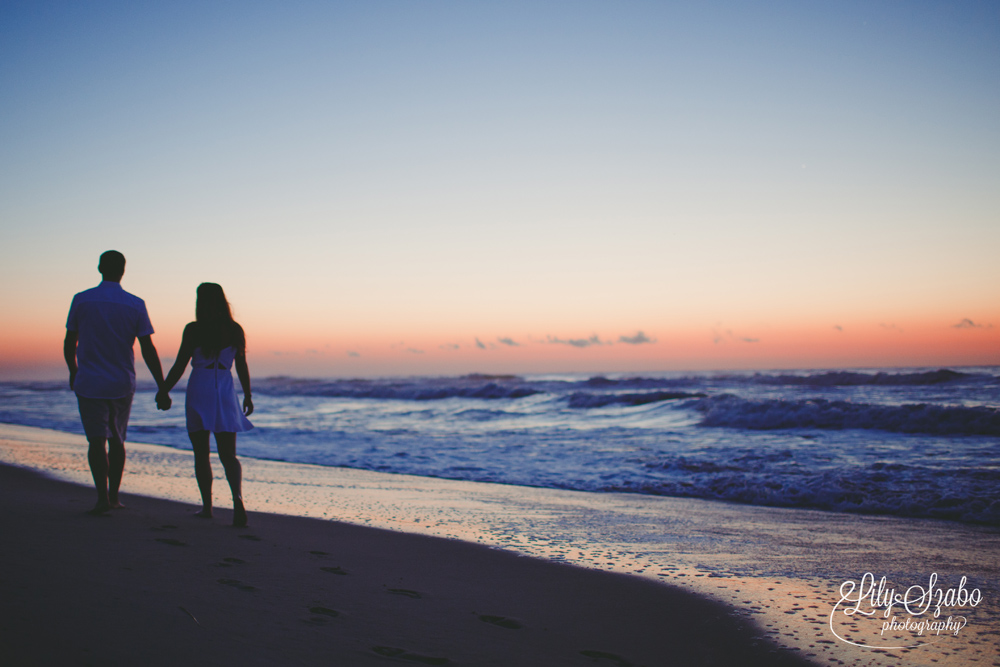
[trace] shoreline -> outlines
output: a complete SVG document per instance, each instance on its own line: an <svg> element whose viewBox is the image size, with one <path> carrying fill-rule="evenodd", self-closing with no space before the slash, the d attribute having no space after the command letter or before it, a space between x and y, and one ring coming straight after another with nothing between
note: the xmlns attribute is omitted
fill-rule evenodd
<svg viewBox="0 0 1000 667"><path fill-rule="evenodd" d="M757 625L756 634L818 664L897 665L903 654L855 648L833 636L827 621L841 583L870 571L908 585L924 583L933 570L946 582L964 575L984 590L984 604L969 616L969 625L960 636L943 638L937 644L905 653L905 665L992 665L1000 632L996 590L1000 529L940 521L836 514L814 510L766 508L690 499L567 491L457 481L241 458L244 462L245 492L252 526L261 512L306 516L392 530L397 534L417 533L484 545L500 550L676 586L727 605L730 612ZM83 437L48 430L0 424L0 462L33 469L84 485L83 499L92 500ZM189 451L130 442L123 493L127 504L135 493L187 502L193 512L197 499ZM229 507L228 491L214 456L217 508ZM220 509L216 523L229 512Z"/></svg>

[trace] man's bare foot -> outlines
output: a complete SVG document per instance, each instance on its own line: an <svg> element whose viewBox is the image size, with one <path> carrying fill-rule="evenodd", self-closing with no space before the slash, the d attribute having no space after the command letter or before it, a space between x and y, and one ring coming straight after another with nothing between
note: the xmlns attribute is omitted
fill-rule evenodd
<svg viewBox="0 0 1000 667"><path fill-rule="evenodd" d="M213 511L209 508L204 508L192 515L199 518L213 518Z"/></svg>
<svg viewBox="0 0 1000 667"><path fill-rule="evenodd" d="M109 503L110 510L111 509L124 509L126 506L119 501L117 500Z"/></svg>
<svg viewBox="0 0 1000 667"><path fill-rule="evenodd" d="M93 516L101 516L107 514L111 509L111 505L107 503L102 502L98 502L94 507L86 513Z"/></svg>
<svg viewBox="0 0 1000 667"><path fill-rule="evenodd" d="M233 526L241 528L248 526L248 517L245 508L241 502L234 506L233 522Z"/></svg>

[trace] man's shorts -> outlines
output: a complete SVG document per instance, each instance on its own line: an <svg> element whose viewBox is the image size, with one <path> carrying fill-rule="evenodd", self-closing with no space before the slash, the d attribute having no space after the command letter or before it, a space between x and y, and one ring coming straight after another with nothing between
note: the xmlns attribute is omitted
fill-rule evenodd
<svg viewBox="0 0 1000 667"><path fill-rule="evenodd" d="M126 397L111 399L102 399L77 396L80 415L85 433L88 440L101 439L122 442L126 440L127 429L133 397L131 393Z"/></svg>

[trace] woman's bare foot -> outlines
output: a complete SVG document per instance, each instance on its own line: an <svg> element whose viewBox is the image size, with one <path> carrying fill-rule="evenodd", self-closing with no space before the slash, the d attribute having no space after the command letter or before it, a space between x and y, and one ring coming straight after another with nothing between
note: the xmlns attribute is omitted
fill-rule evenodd
<svg viewBox="0 0 1000 667"><path fill-rule="evenodd" d="M125 505L120 502L121 501L115 500L117 501L112 501L109 505L110 509L122 509L126 507Z"/></svg>
<svg viewBox="0 0 1000 667"><path fill-rule="evenodd" d="M241 528L248 526L248 517L244 506L241 501L234 504L233 526Z"/></svg>
<svg viewBox="0 0 1000 667"><path fill-rule="evenodd" d="M193 516L200 518L213 518L213 513L211 508L202 508L200 511L196 512Z"/></svg>

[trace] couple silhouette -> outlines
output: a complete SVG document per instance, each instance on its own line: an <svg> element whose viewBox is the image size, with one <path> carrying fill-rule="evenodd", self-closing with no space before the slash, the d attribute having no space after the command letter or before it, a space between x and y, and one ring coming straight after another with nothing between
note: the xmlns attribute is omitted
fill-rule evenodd
<svg viewBox="0 0 1000 667"><path fill-rule="evenodd" d="M176 361L164 379L158 354L151 337L154 332L143 300L123 290L120 283L125 270L125 256L111 249L101 255L98 267L103 279L99 286L74 295L67 320L64 353L70 376L70 388L76 393L81 419L88 442L88 460L97 493L97 503L89 513L99 515L123 506L118 496L126 458L124 445L135 385L133 344L138 338L142 356L157 385L156 406L163 411L173 406L169 394L190 363L192 367L188 382L185 405L187 427L195 457L195 474L203 505L197 516L209 519L213 515L210 440L212 432L233 498L233 526L245 527L248 520L242 497L242 467L236 456L236 434L254 427L247 418L253 411L244 330L234 321L222 287L212 282L197 286L196 319L185 327ZM235 389L231 371L234 364L244 395L241 408Z"/></svg>

